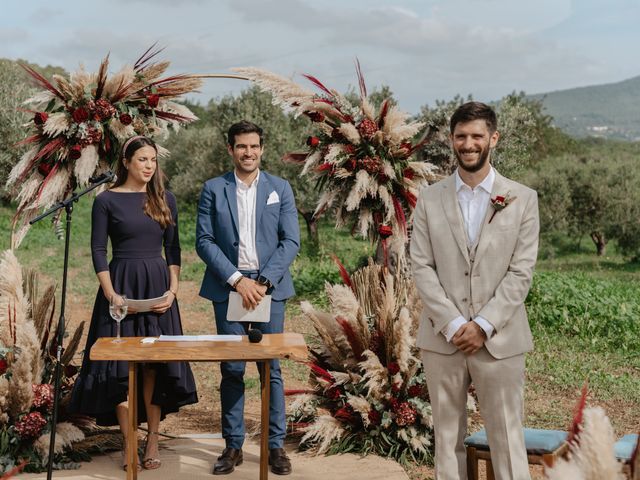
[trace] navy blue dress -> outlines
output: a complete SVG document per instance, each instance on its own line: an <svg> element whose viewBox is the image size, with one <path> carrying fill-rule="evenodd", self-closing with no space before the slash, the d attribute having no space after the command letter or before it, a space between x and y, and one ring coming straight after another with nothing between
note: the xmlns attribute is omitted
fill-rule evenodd
<svg viewBox="0 0 640 480"><path fill-rule="evenodd" d="M170 279L168 265L181 265L176 202L174 195L167 192L166 197L175 225L170 225L165 229L143 212L146 192L119 192L107 191L97 196L93 204L91 242L93 264L96 273L109 270L114 291L133 299L153 298L163 295L169 288ZM93 361L89 359L89 350L99 337L116 337L116 323L109 315L109 302L99 287L94 307L81 369L74 385L69 406L69 411L94 417L100 426L118 425L115 409L117 404L126 401L128 389L128 361ZM182 406L197 402L196 385L188 362L170 362L161 364L148 364L157 371L152 402L161 407L163 419L167 413L176 412ZM149 312L128 315L121 323L121 336L141 336L178 335L183 334L177 300L164 314ZM139 378L139 390L138 420L143 423L146 419L142 391L142 378ZM112 245L112 260L107 264L107 241L109 237ZM164 246L165 258L161 257Z"/></svg>

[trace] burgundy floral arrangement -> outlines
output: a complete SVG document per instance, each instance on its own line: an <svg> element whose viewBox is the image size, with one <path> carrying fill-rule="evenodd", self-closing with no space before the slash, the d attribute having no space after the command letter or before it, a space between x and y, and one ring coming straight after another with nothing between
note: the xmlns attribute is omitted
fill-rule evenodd
<svg viewBox="0 0 640 480"><path fill-rule="evenodd" d="M415 207L419 189L428 182L437 179L432 164L410 160L412 155L421 146L412 140L424 125L420 122L410 121L407 113L402 112L387 98L377 110L370 102L358 62L356 68L360 90L359 100L355 103L310 75L304 75L316 88L318 93L306 89L288 79L257 68L238 68L234 70L253 81L263 90L272 94L275 103L309 118L317 128L317 133L306 140L307 150L287 154L284 160L302 164L302 175L309 175L317 179L317 188L323 192L316 208L316 214L335 207L337 226L349 225L352 231L372 240L387 239L393 235L407 241L407 223Z"/></svg>
<svg viewBox="0 0 640 480"><path fill-rule="evenodd" d="M171 63L152 61L162 51L152 46L131 66L127 65L113 75L108 74L109 55L103 60L97 73L88 73L82 68L67 77L56 75L49 81L28 65L21 65L43 90L25 102L27 112L33 115L28 127L29 133L17 146L28 148L8 176L7 188L13 187L19 205L14 219L15 234L12 240L14 247L18 246L28 229L28 221L42 209L46 209L66 197L74 188L86 186L91 177L112 168L120 153L121 146L129 137L140 134L160 139L167 138L169 127L177 128L182 124L191 122L197 119L187 107L174 101L181 96L195 90L201 85L201 77L194 75L177 75L162 77ZM166 150L161 149L160 154L167 154Z"/></svg>

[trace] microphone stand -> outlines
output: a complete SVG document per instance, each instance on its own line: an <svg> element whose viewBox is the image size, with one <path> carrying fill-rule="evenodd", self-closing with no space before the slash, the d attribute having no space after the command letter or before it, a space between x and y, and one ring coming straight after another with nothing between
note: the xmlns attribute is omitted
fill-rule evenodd
<svg viewBox="0 0 640 480"><path fill-rule="evenodd" d="M56 363L54 371L54 401L50 437L50 442L47 475L47 480L51 480L52 476L58 409L60 390L61 363L62 347L65 330L65 312L68 268L70 236L72 219L73 203L78 201L81 197L103 184L113 181L115 177L114 172L107 172L99 177L94 184L79 192L75 192L69 197L33 219L29 223L32 225L54 213L64 208L66 213L65 245L64 249L63 272L60 313L57 329L57 342Z"/></svg>

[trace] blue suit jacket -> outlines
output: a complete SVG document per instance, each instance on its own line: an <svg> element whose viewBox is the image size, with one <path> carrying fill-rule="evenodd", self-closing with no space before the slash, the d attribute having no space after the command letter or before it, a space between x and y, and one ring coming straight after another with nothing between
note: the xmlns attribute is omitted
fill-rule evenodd
<svg viewBox="0 0 640 480"><path fill-rule="evenodd" d="M237 270L239 237L238 232L238 215L235 177L233 171L224 175L209 180L204 184L199 201L196 234L196 251L207 267L200 291L201 296L215 302L227 301L231 287L226 280ZM282 300L292 297L295 293L289 267L298 252L300 244L300 237L297 211L291 185L285 180L261 171L257 187L256 208L256 243L261 275L267 278L274 286L272 293L272 300ZM279 202L267 205L267 200L274 190L279 198Z"/></svg>

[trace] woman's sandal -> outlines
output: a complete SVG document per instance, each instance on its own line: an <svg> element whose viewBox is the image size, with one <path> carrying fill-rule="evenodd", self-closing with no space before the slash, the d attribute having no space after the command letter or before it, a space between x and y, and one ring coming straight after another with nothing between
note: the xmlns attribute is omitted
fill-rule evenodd
<svg viewBox="0 0 640 480"><path fill-rule="evenodd" d="M127 453L126 449L122 451L122 469L126 472L128 468ZM137 457L137 472L141 471L143 466L140 460L140 458L138 454Z"/></svg>
<svg viewBox="0 0 640 480"><path fill-rule="evenodd" d="M142 463L143 468L147 470L159 469L162 464L161 460L158 458L149 457L144 459ZM149 431L145 441L145 445L148 441L149 435L153 434L157 435L160 433L156 432ZM145 447L146 449L146 444Z"/></svg>

